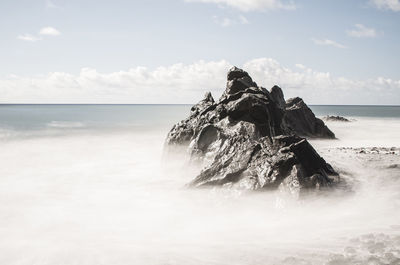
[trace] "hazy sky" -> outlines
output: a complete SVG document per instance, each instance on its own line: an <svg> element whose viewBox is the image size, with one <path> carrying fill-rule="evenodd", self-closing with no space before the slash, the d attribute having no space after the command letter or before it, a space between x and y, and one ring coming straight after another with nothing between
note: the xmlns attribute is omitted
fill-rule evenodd
<svg viewBox="0 0 400 265"><path fill-rule="evenodd" d="M400 0L392 0L189 0L104 1L100 0L1 0L0 5L0 83L1 103L195 103L209 89L218 97L225 85L226 72L232 64L242 67L250 73L258 84L268 88L275 84L282 86L287 97L299 95L312 104L400 104Z"/></svg>

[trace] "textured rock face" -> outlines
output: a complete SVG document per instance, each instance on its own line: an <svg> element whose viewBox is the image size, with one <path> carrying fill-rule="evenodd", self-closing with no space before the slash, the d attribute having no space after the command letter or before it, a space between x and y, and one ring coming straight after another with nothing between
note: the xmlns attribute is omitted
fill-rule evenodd
<svg viewBox="0 0 400 265"><path fill-rule="evenodd" d="M286 104L285 121L290 128L298 135L306 137L329 138L335 138L334 134L324 123L321 119L315 117L314 113L311 110L304 102L301 98L297 97L286 100Z"/></svg>
<svg viewBox="0 0 400 265"><path fill-rule="evenodd" d="M279 185L283 185L290 189L310 188L323 186L327 186L333 181L327 176L336 174L332 168L317 153L306 140L295 136L278 136L272 138L264 137L257 140L245 139L238 137L227 138L219 149L209 165L192 181L191 185L196 186L222 185L254 190L259 189L274 189L279 187Z"/></svg>
<svg viewBox="0 0 400 265"><path fill-rule="evenodd" d="M175 125L168 134L166 142L167 147L173 145L187 145L192 159L202 164L204 170L189 184L196 187L205 186L227 186L254 190L259 189L273 189L279 186L297 190L328 186L333 182L331 176L337 175L330 165L325 162L305 139L297 135L302 135L314 137L334 137L333 133L318 119L301 99L297 98L285 102L282 90L278 86L274 86L270 91L258 86L245 71L234 67L228 72L226 89L220 99L216 103L209 92L204 99L192 107L189 117Z"/></svg>

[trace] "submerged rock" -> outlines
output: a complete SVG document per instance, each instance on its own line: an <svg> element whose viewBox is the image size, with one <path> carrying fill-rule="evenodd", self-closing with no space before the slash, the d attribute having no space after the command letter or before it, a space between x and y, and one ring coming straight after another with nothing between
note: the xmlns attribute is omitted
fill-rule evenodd
<svg viewBox="0 0 400 265"><path fill-rule="evenodd" d="M351 122L350 120L344 117L340 116L332 116L328 115L322 118L325 121L331 121L346 122Z"/></svg>
<svg viewBox="0 0 400 265"><path fill-rule="evenodd" d="M381 155L390 155L399 156L400 154L400 148L396 147L361 147L357 148L349 147L340 147L336 149L346 152L349 151L360 154L364 154Z"/></svg>
<svg viewBox="0 0 400 265"><path fill-rule="evenodd" d="M279 186L299 190L306 188L327 187L334 181L331 177L338 175L302 136L313 137L334 138L334 134L326 127L322 120L318 119L300 98L289 99L286 103L281 88L274 86L270 91L257 85L247 73L239 68L233 67L227 74L227 86L220 99L216 102L208 92L204 99L191 108L190 116L186 119L173 126L167 137L166 142L167 147L178 145L188 146L192 161L200 162L203 167L202 172L188 185L197 187L204 186L227 186L254 190L261 189L275 189Z"/></svg>

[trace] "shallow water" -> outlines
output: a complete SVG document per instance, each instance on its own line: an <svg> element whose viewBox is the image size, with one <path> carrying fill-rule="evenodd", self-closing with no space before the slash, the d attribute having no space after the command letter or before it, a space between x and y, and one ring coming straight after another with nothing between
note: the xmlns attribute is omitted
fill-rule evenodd
<svg viewBox="0 0 400 265"><path fill-rule="evenodd" d="M400 147L400 119L395 117L350 116L357 121L349 123L329 122L328 126L337 134L338 140L316 140L310 141L324 158L341 172L346 185L334 192L313 194L300 199L284 192L248 193L231 190L187 189L183 186L195 176L196 170L187 167L182 157L163 160L163 140L173 123L186 116L190 106L100 106L2 106L0 118L0 222L0 264L368 264L400 264L400 167L388 167L400 163L399 155L361 154L356 151L338 147ZM330 109L328 114L339 114L334 111Z"/></svg>

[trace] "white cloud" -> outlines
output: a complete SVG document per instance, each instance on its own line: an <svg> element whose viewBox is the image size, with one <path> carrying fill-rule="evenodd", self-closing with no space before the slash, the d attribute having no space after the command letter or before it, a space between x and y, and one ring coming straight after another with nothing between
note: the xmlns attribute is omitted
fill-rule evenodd
<svg viewBox="0 0 400 265"><path fill-rule="evenodd" d="M231 66L227 61L209 62L200 61L193 64L176 64L166 67L159 67L153 70L142 67L138 67L123 71L108 73L100 73L94 69L84 68L77 75L61 72L55 72L40 76L31 77L13 76L4 79L0 78L0 93L7 96L1 98L0 102L8 102L21 103L25 102L48 103L54 102L59 103L101 103L183 103L194 102L207 90L217 91L225 84L226 72Z"/></svg>
<svg viewBox="0 0 400 265"><path fill-rule="evenodd" d="M39 32L40 35L49 36L59 36L61 33L56 29L52 27L43 27ZM17 36L18 39L25 41L35 42L36 41L42 40L42 38L34 35L28 34L25 34Z"/></svg>
<svg viewBox="0 0 400 265"><path fill-rule="evenodd" d="M292 10L296 8L296 7L293 1L271 0L184 0L187 2L193 2L212 3L217 4L221 6L227 6L243 11L255 11L272 10L281 9L288 10Z"/></svg>
<svg viewBox="0 0 400 265"><path fill-rule="evenodd" d="M379 9L387 10L391 10L396 12L400 11L400 0L370 0L370 4L371 3L376 7Z"/></svg>
<svg viewBox="0 0 400 265"><path fill-rule="evenodd" d="M39 31L40 36L41 35L55 36L59 36L61 33L56 29L52 27L45 27L43 28Z"/></svg>
<svg viewBox="0 0 400 265"><path fill-rule="evenodd" d="M17 36L18 39L25 41L33 42L41 40L41 38L28 34L25 34Z"/></svg>
<svg viewBox="0 0 400 265"><path fill-rule="evenodd" d="M242 24L249 24L250 23L246 17L242 15L240 15L239 18L239 22Z"/></svg>
<svg viewBox="0 0 400 265"><path fill-rule="evenodd" d="M332 46L338 48L344 49L348 47L346 46L341 44L335 41L328 39L318 39L312 38L311 40L315 43L313 44L319 45Z"/></svg>
<svg viewBox="0 0 400 265"><path fill-rule="evenodd" d="M332 76L329 72L319 72L301 65L301 71L299 72L283 66L275 60L268 58L260 58L245 63L243 67L248 71L256 82L268 88L277 83L284 91L286 98L297 96L304 98L307 103L316 104L400 104L400 80L395 80L381 77L362 80L352 79Z"/></svg>
<svg viewBox="0 0 400 265"><path fill-rule="evenodd" d="M295 64L296 67L302 70L307 69L305 68L307 67L302 64Z"/></svg>
<svg viewBox="0 0 400 265"><path fill-rule="evenodd" d="M232 19L225 17L221 17L223 18L216 16L214 16L213 19L215 23L223 27L227 27L232 25L233 23Z"/></svg>
<svg viewBox="0 0 400 265"><path fill-rule="evenodd" d="M234 25L240 24L244 25L245 24L249 24L249 22L245 16L241 15L237 18L229 17L224 17L214 16L213 19L215 23L223 27L228 27Z"/></svg>
<svg viewBox="0 0 400 265"><path fill-rule="evenodd" d="M50 8L49 9L53 8L57 8L57 5L51 0L46 0L46 8Z"/></svg>
<svg viewBox="0 0 400 265"><path fill-rule="evenodd" d="M124 71L109 73L100 73L94 69L84 68L76 75L60 72L54 72L46 75L33 77L10 76L6 78L0 78L1 103L193 103L199 101L206 91L212 91L215 98L219 97L225 87L227 70L232 66L229 62L222 60L213 62L200 61L192 64L176 64L151 70L143 67L138 67ZM276 84L283 88L286 98L297 96L304 98L307 103L316 104L400 104L400 81L381 77L362 80L334 77L329 73L316 71L303 65L297 71L283 66L275 60L268 58L261 58L248 61L242 66L253 78L259 85L269 88Z"/></svg>
<svg viewBox="0 0 400 265"><path fill-rule="evenodd" d="M375 29L366 27L362 24L355 24L355 29L346 31L347 35L352 36L350 37L364 38L362 37L371 38L377 37L377 33Z"/></svg>

